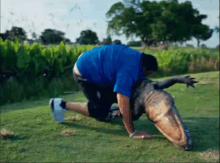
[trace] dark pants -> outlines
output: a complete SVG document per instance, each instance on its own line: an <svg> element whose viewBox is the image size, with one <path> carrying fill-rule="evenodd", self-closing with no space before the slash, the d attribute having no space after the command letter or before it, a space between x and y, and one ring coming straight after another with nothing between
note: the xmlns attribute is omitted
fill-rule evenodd
<svg viewBox="0 0 220 163"><path fill-rule="evenodd" d="M113 92L113 87L111 86L102 87L97 85L96 84L85 81L85 79L78 75L74 73L74 80L78 83L80 88L82 88L84 94L88 100L88 109L90 116L102 121L104 121L106 117L107 117L110 110L111 106L113 103L117 103L116 93Z"/></svg>

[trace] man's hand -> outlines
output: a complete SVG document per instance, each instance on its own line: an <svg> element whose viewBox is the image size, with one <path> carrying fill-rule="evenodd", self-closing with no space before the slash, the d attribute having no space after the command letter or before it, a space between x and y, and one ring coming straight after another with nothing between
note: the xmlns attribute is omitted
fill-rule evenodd
<svg viewBox="0 0 220 163"><path fill-rule="evenodd" d="M133 138L138 139L153 139L154 137L154 136L145 132L137 132L133 137Z"/></svg>
<svg viewBox="0 0 220 163"><path fill-rule="evenodd" d="M184 76L186 77L182 77L182 81L188 86L186 87L192 86L190 87L195 87L194 84L199 82L197 81L192 80L196 78L192 78L189 76Z"/></svg>

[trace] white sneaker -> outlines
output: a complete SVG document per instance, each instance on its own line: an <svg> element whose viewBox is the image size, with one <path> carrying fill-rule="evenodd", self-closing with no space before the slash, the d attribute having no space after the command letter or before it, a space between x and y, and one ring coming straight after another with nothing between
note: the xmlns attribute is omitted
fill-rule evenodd
<svg viewBox="0 0 220 163"><path fill-rule="evenodd" d="M62 98L52 98L51 100L50 98L49 104L51 107L52 115L55 120L59 123L63 123L64 121L64 114L67 110L66 109L61 107L61 105L60 105L63 100Z"/></svg>
<svg viewBox="0 0 220 163"><path fill-rule="evenodd" d="M118 105L113 105L111 106L108 116L104 119L107 120L111 120L115 119L119 117L121 117L121 116Z"/></svg>

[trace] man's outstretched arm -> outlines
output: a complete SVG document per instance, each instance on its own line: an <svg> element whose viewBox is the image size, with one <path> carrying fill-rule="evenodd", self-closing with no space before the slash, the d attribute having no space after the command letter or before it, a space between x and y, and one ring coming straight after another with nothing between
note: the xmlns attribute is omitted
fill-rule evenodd
<svg viewBox="0 0 220 163"><path fill-rule="evenodd" d="M177 76L169 79L167 79L163 81L159 81L153 82L154 88L157 89L163 89L168 88L173 85L177 83L183 83L187 85L187 87L190 86L194 87L194 84L198 82L196 81L192 80L196 78L191 78L188 76L182 77L184 76Z"/></svg>

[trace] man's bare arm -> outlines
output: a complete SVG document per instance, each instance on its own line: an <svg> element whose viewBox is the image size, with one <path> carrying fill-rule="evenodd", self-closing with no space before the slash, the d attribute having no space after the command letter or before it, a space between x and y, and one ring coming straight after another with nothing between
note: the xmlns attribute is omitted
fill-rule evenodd
<svg viewBox="0 0 220 163"><path fill-rule="evenodd" d="M130 105L130 99L126 96L119 93L117 93L117 97L118 103L119 108L122 115L123 122L127 131L129 134L129 135L133 133L135 131L133 123L131 116ZM133 138L139 139L143 138L146 139L150 139L154 138L154 136L149 134L145 132L136 132L136 134L134 134Z"/></svg>
<svg viewBox="0 0 220 163"><path fill-rule="evenodd" d="M130 103L130 99L126 96L119 93L117 95L118 104L120 111L122 115L123 122L128 133L130 134L134 132L135 131L133 123L131 118Z"/></svg>
<svg viewBox="0 0 220 163"><path fill-rule="evenodd" d="M161 81L153 82L154 88L157 89L163 89L168 88L173 85L177 83L184 83L188 86L186 87L190 86L194 87L194 84L198 82L196 81L192 80L196 78L191 78L188 76L182 77L184 76L177 76L163 81Z"/></svg>

